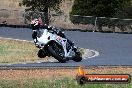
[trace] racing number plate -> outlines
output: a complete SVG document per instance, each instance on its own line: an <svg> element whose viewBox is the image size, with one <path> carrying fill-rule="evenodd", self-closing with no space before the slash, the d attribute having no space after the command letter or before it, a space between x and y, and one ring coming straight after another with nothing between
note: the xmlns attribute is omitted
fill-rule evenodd
<svg viewBox="0 0 132 88"><path fill-rule="evenodd" d="M66 42L66 39L63 39L59 36L58 35L56 40L63 44Z"/></svg>

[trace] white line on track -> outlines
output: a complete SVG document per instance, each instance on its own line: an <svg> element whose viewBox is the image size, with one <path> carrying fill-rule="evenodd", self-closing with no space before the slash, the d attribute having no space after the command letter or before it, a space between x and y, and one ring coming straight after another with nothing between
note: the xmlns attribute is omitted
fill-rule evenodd
<svg viewBox="0 0 132 88"><path fill-rule="evenodd" d="M87 57L90 58L91 58L99 56L99 52L94 50L86 49L87 50L92 51L90 52L94 53L94 55Z"/></svg>
<svg viewBox="0 0 132 88"><path fill-rule="evenodd" d="M32 41L24 40L11 38L0 37L2 39L13 40L18 41L29 42L34 42Z"/></svg>

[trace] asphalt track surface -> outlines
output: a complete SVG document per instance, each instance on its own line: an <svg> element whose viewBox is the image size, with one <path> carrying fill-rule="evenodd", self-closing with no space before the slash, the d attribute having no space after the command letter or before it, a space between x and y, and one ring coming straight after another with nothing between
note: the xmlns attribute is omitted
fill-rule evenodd
<svg viewBox="0 0 132 88"><path fill-rule="evenodd" d="M132 35L130 34L126 34L110 33L106 33L92 32L88 32L70 31L65 31L66 36L70 39L73 40L74 40L75 44L80 47L94 50L98 51L100 54L99 56L92 58L91 58L84 59L80 62L69 61L66 63L50 62L36 63L18 64L4 65L5 67L41 67L72 67L81 65L86 66L121 66L119 65L127 66L131 66L132 64ZM0 37L11 38L17 39L26 40L32 41L31 35L32 33L31 29L23 28L15 28L1 27L0 30ZM3 66L3 65L0 65L1 66Z"/></svg>

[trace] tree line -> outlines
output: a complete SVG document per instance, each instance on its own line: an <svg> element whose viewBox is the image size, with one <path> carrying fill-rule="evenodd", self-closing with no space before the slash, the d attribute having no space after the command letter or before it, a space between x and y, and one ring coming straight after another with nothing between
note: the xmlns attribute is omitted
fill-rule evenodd
<svg viewBox="0 0 132 88"><path fill-rule="evenodd" d="M132 0L74 0L74 4L72 8L72 12L71 10L70 15L77 15L87 16L104 17L110 17L127 18L132 18ZM23 5L29 8L26 9L26 11L32 10L30 11L38 11L43 12L45 13L45 17L47 24L48 22L48 11L51 9L58 10L59 8L59 4L64 0L23 0L21 4L20 2L20 5ZM73 16L71 16L71 20L74 24L74 20Z"/></svg>

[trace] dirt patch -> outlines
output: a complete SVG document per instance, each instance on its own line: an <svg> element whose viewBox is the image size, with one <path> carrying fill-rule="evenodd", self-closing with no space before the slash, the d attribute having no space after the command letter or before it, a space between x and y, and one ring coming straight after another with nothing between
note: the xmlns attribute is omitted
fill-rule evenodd
<svg viewBox="0 0 132 88"><path fill-rule="evenodd" d="M37 69L35 70L1 70L0 73L0 80L18 80L33 79L51 79L51 80L53 79L64 78L66 77L75 79L76 76L78 72L78 69L39 69L39 70ZM86 70L88 74L132 74L132 68L119 67L117 68L93 68L95 67L87 69Z"/></svg>
<svg viewBox="0 0 132 88"><path fill-rule="evenodd" d="M32 79L48 79L57 78L60 77L58 78L63 77L74 77L76 75L77 71L78 70L72 70L74 69L69 70L63 69L47 69L43 70L4 70L0 71L0 76L1 74L0 79L1 80L17 80Z"/></svg>

